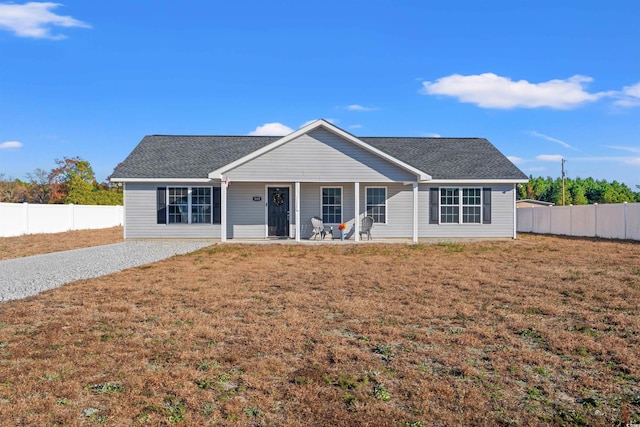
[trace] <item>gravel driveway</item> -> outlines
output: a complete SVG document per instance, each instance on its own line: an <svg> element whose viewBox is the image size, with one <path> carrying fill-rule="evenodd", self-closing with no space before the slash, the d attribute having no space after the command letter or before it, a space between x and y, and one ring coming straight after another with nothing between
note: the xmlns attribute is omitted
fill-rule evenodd
<svg viewBox="0 0 640 427"><path fill-rule="evenodd" d="M132 267L159 261L175 255L188 253L213 244L211 241L126 241L126 242L13 259L0 261L0 301L6 301L23 298L48 290L73 281L96 277L120 271Z"/></svg>

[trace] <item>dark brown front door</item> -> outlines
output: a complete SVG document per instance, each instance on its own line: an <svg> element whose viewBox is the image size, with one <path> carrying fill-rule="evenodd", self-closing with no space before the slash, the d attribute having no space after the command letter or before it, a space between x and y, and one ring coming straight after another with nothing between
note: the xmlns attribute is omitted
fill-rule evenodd
<svg viewBox="0 0 640 427"><path fill-rule="evenodd" d="M268 237L289 237L289 188L277 187L268 187Z"/></svg>

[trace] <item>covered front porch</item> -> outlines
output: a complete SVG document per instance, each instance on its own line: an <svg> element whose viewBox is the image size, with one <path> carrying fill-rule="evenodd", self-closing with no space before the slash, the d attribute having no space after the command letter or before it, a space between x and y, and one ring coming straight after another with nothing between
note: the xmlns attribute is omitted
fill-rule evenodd
<svg viewBox="0 0 640 427"><path fill-rule="evenodd" d="M312 217L321 218L327 231L333 228L333 240L340 240L338 225L345 222L347 241L361 242L361 220L366 216L372 216L376 219L372 233L377 241L386 240L418 242L420 218L419 195L420 188L417 182L309 182L299 181L289 182L237 182L222 178L221 182L220 207L221 214L220 239L223 243L228 240L281 239L293 240L297 242L308 240L313 236Z"/></svg>

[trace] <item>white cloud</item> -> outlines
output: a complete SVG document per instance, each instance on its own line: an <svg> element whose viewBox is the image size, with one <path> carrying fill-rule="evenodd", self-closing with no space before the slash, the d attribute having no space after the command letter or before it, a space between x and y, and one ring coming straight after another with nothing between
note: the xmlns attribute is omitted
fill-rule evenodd
<svg viewBox="0 0 640 427"><path fill-rule="evenodd" d="M636 158L635 158L627 160L623 163L631 165L636 165L640 166L640 157Z"/></svg>
<svg viewBox="0 0 640 427"><path fill-rule="evenodd" d="M627 151L633 153L640 153L640 148L635 147L623 146L610 146L606 145L605 147L617 150Z"/></svg>
<svg viewBox="0 0 640 427"><path fill-rule="evenodd" d="M519 157L513 156L507 156L507 157L512 163L517 164L521 164L525 163L525 160Z"/></svg>
<svg viewBox="0 0 640 427"><path fill-rule="evenodd" d="M549 162L559 162L563 159L563 155L551 155L541 154L536 157L537 160Z"/></svg>
<svg viewBox="0 0 640 427"><path fill-rule="evenodd" d="M623 88L623 93L629 96L632 96L640 99L640 82L634 85L630 86L627 86Z"/></svg>
<svg viewBox="0 0 640 427"><path fill-rule="evenodd" d="M267 123L261 126L258 126L255 130L250 132L249 135L254 136L284 136L289 134L293 132L294 130L283 124L276 122L272 123Z"/></svg>
<svg viewBox="0 0 640 427"><path fill-rule="evenodd" d="M23 145L21 142L17 141L8 141L0 143L0 149L17 149L22 147Z"/></svg>
<svg viewBox="0 0 640 427"><path fill-rule="evenodd" d="M343 108L349 111L356 111L365 112L377 110L373 107L367 107L356 104L352 104L347 106Z"/></svg>
<svg viewBox="0 0 640 427"><path fill-rule="evenodd" d="M623 93L624 93L629 96L634 96L632 97L640 98L640 82L634 85L630 86L627 86L623 88Z"/></svg>
<svg viewBox="0 0 640 427"><path fill-rule="evenodd" d="M300 126L300 128L304 127L310 124L319 120L320 119L313 119L305 122ZM330 123L334 124L339 120L330 118L324 118L326 119L321 119L323 120Z"/></svg>
<svg viewBox="0 0 640 427"><path fill-rule="evenodd" d="M248 135L255 136L284 136L289 134L295 131L295 130L281 123L277 122L267 123L261 126L258 126L255 130L250 132ZM314 118L313 120L309 120L303 123L300 127L301 128L306 126L319 120ZM329 118L327 119L322 119L327 122L334 123L338 120Z"/></svg>
<svg viewBox="0 0 640 427"><path fill-rule="evenodd" d="M557 143L561 145L566 148L574 150L579 151L578 149L563 141L540 133L535 131L532 131L528 132L530 135L544 139L548 141Z"/></svg>
<svg viewBox="0 0 640 427"><path fill-rule="evenodd" d="M62 5L58 3L46 2L29 2L21 5L17 4L0 4L0 28L6 29L13 32L18 36L23 37L37 38L60 39L66 38L66 36L59 34L51 34L51 26L92 28L91 26L70 16L63 16L55 14L50 10Z"/></svg>
<svg viewBox="0 0 640 427"><path fill-rule="evenodd" d="M538 83L531 83L525 80L513 81L509 78L490 73L466 76L456 74L440 78L434 82L423 82L423 87L420 92L427 95L442 95L456 97L462 102L475 104L483 108L507 109L518 108L535 108L546 107L556 109L568 109L577 107L585 103L595 101L604 96L612 94L605 92L592 94L587 92L583 89L584 84L591 82L593 79L587 76L575 75L565 80L556 79Z"/></svg>
<svg viewBox="0 0 640 427"><path fill-rule="evenodd" d="M352 129L358 129L363 128L363 125L357 124L353 124L355 125L350 125L349 128Z"/></svg>
<svg viewBox="0 0 640 427"><path fill-rule="evenodd" d="M633 107L640 106L640 82L634 85L630 86L625 86L621 92L616 95L620 98L613 104L620 107Z"/></svg>

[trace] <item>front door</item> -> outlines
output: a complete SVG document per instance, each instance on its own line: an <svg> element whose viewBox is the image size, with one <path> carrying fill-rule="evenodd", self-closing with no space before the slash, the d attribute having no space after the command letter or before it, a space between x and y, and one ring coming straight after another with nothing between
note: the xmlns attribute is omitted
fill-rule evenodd
<svg viewBox="0 0 640 427"><path fill-rule="evenodd" d="M268 237L289 237L289 187L268 187Z"/></svg>

